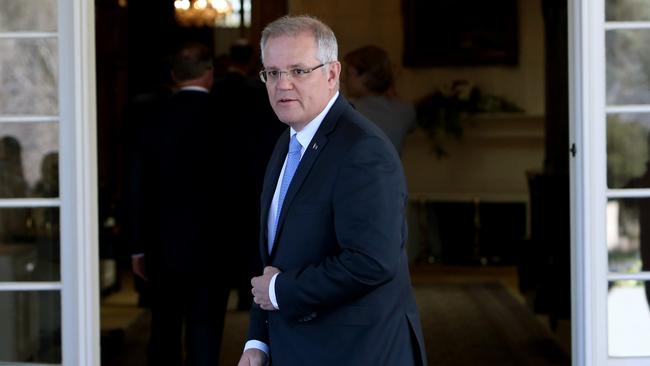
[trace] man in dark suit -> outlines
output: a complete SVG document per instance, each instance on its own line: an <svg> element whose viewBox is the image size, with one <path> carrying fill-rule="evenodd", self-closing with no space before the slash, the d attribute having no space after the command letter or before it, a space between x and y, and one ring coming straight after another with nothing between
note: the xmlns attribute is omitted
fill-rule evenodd
<svg viewBox="0 0 650 366"><path fill-rule="evenodd" d="M226 142L236 136L227 123L219 123L215 101L208 92L213 85L212 56L206 47L194 43L183 46L173 60L173 75L178 91L162 105L158 115L143 127L133 162L136 172L132 187L135 202L132 207L134 256L132 260L134 273L148 281L151 289L151 335L149 349L149 365L218 365L220 348L227 298L229 290L225 280L229 272L231 255L228 236L232 191L228 189L236 177L228 175L231 169L228 157L232 150ZM216 168L224 175L213 179Z"/></svg>
<svg viewBox="0 0 650 366"><path fill-rule="evenodd" d="M275 365L391 365L402 366L427 364L420 321L410 283L405 246L406 240L405 205L407 197L406 184L398 154L388 139L375 125L353 109L338 91L341 66L337 59L337 40L330 28L313 17L281 17L263 30L261 45L264 69L260 74L266 85L270 102L279 119L291 127L279 139L267 168L261 200L262 216L261 254L265 267L262 275L251 280L255 304L252 309L248 337L239 365L262 365L269 361Z"/></svg>

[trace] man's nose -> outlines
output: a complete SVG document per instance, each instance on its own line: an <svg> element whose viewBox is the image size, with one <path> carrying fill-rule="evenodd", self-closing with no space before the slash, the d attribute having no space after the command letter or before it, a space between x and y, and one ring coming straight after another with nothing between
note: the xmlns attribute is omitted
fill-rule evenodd
<svg viewBox="0 0 650 366"><path fill-rule="evenodd" d="M292 89L293 87L293 81L289 73L281 73L276 83L276 87L280 89Z"/></svg>

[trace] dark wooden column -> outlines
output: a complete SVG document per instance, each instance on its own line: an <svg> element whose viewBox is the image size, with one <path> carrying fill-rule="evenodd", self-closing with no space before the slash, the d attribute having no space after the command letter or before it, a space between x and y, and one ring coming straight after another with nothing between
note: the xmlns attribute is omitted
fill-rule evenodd
<svg viewBox="0 0 650 366"><path fill-rule="evenodd" d="M155 86L159 80L161 72L165 72L162 60L168 55L172 53L177 41L177 27L175 23L173 1L128 0L128 59L129 81L129 93L130 97L149 90Z"/></svg>
<svg viewBox="0 0 650 366"><path fill-rule="evenodd" d="M534 296L534 307L537 312L548 314L553 329L557 324L558 320L570 318L570 213L569 156L568 40L568 17L567 0L542 0L545 33L546 93L545 124L545 158L543 171L529 176L531 224L531 241L522 250L520 283L524 292L532 292Z"/></svg>
<svg viewBox="0 0 650 366"><path fill-rule="evenodd" d="M251 16L251 20L250 41L252 45L258 45L261 37L261 33L265 26L272 21L282 16L287 14L288 8L287 0L251 0L252 11ZM255 48L259 49L259 45Z"/></svg>
<svg viewBox="0 0 650 366"><path fill-rule="evenodd" d="M568 74L568 9L567 0L543 0L542 2L545 30L545 44L546 66L545 72L546 95L545 113L546 117L545 130L546 137L544 171L548 174L568 174L569 162L569 113Z"/></svg>

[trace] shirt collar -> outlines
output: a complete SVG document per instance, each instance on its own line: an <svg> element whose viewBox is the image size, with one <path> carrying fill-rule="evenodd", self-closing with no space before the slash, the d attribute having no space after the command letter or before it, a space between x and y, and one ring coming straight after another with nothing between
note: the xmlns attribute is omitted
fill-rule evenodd
<svg viewBox="0 0 650 366"><path fill-rule="evenodd" d="M197 91L202 92L209 93L209 90L203 87L194 85L189 85L191 86L185 86L180 88L179 91Z"/></svg>
<svg viewBox="0 0 650 366"><path fill-rule="evenodd" d="M290 137L293 137L293 135L297 134L296 138L302 146L301 155L302 156L306 150L306 148L313 138L325 117L329 111L339 95L338 90L335 95L331 99L321 113L308 123L301 131L297 132L292 128L290 130Z"/></svg>

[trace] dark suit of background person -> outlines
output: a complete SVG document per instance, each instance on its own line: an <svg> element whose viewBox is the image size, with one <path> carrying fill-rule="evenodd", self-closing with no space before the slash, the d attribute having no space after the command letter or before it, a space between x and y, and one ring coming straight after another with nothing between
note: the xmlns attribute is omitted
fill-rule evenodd
<svg viewBox="0 0 650 366"><path fill-rule="evenodd" d="M228 157L232 151L228 141L236 138L235 132L230 130L228 122L218 116L219 106L208 92L213 82L211 56L208 49L195 43L183 47L174 59L173 70L178 90L165 104L143 134L138 153L134 154L134 163L141 171L134 184L136 203L131 214L138 218L132 236L135 245L133 261L134 272L146 278L151 287L151 312L152 316L149 355L149 365L218 365L224 319L229 288L225 281L230 269L230 210L238 177L232 175ZM144 271L142 260L138 253L144 253ZM183 363L183 344L186 359Z"/></svg>
<svg viewBox="0 0 650 366"><path fill-rule="evenodd" d="M261 261L258 247L260 231L259 221L260 213L259 203L265 169L272 151L279 136L287 127L279 121L270 106L264 85L257 74L258 68L254 67L253 57L255 53L253 47L246 41L240 40L231 44L227 72L216 78L212 92L221 105L225 106L224 112L228 115L227 120L232 124L246 129L245 138L238 142L239 148L237 169L241 182L240 189L242 193L238 198L238 203L233 214L237 219L234 231L238 233L231 244L235 251L232 261L238 264L229 278L233 280L232 287L237 287L238 293L237 310L250 310L253 297L250 290L250 278L259 273L261 269Z"/></svg>
<svg viewBox="0 0 650 366"><path fill-rule="evenodd" d="M287 155L290 135L295 130L307 133L314 118L331 105L311 141L303 146L304 153L285 196L270 254L270 230L262 230L261 247L265 275L251 279L256 306L252 307L248 338L240 365L259 364L266 360L259 341L270 347L270 360L273 365L389 365L402 366L426 364L420 320L410 283L405 247L406 241L405 205L407 197L406 184L398 154L382 132L353 108L338 92L339 64L334 53L317 59L315 38L312 30L286 34L278 29L288 22L294 32L306 26L317 27L335 46L335 38L329 27L310 17L284 17L268 25L262 36L264 69L284 71L276 82L266 82L271 104L281 120L291 126L279 139L267 168L263 187L261 225L267 228L272 201ZM274 289L279 310L273 308L269 295L275 275ZM296 67L313 71L289 77L287 70Z"/></svg>
<svg viewBox="0 0 650 366"><path fill-rule="evenodd" d="M124 218L123 232L128 243L139 243L140 241L131 237L137 232L140 225L140 215L134 214L139 206L139 194L137 190L141 188L142 171L139 165L142 161L142 153L146 150L146 146L149 142L151 130L157 125L159 118L156 118L175 91L175 87L171 71L172 55L161 60L156 68L159 81L152 89L137 94L130 100L125 109L125 118L124 129L122 133L125 144L124 163L126 176L123 182L124 202L122 206L122 211L119 215ZM138 307L150 307L150 293L149 284L139 276L135 275L134 280L134 286L138 294Z"/></svg>

